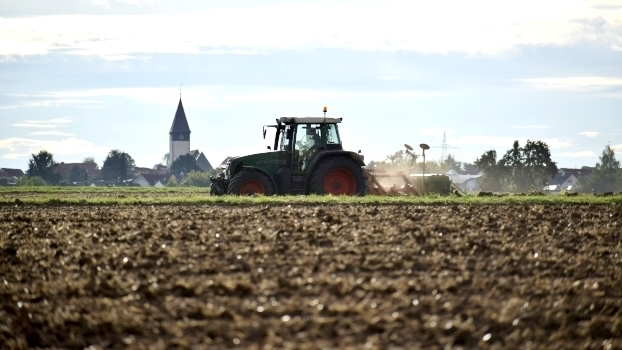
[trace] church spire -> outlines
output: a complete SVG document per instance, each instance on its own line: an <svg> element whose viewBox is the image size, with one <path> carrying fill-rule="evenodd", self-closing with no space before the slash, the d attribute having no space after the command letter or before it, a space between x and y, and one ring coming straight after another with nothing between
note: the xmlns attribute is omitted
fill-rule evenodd
<svg viewBox="0 0 622 350"><path fill-rule="evenodd" d="M178 106L169 134L176 133L189 133L191 132L187 121L182 102L180 98Z"/></svg>

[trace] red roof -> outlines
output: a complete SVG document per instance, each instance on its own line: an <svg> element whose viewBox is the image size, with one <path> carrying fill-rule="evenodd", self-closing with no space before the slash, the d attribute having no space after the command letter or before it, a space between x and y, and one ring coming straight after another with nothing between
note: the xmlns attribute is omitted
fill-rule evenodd
<svg viewBox="0 0 622 350"><path fill-rule="evenodd" d="M20 169L2 168L0 168L0 170L7 174L8 176L6 177L19 177L17 178L24 176L24 172ZM0 177L2 177L1 174Z"/></svg>
<svg viewBox="0 0 622 350"><path fill-rule="evenodd" d="M59 174L64 178L68 179L71 169L75 166L86 170L89 179L95 179L98 177L100 170L96 168L99 166L95 163L87 162L89 163L61 163L56 165L55 170Z"/></svg>

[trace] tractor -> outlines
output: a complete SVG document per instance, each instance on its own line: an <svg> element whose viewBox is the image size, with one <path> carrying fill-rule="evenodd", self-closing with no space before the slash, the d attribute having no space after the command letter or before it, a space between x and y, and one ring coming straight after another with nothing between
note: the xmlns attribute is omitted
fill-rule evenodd
<svg viewBox="0 0 622 350"><path fill-rule="evenodd" d="M342 122L342 118L326 118L326 106L323 111L325 117L303 117L295 118L283 117L276 120L276 125L264 125L263 136L265 140L267 129L276 128L273 149L268 145L268 152L249 155L230 159L222 172L211 178L211 195L248 195L259 194L268 195L308 194L331 195L366 195L368 190L368 182L362 167L365 165L363 156L359 153L344 151L338 131L338 124Z"/></svg>

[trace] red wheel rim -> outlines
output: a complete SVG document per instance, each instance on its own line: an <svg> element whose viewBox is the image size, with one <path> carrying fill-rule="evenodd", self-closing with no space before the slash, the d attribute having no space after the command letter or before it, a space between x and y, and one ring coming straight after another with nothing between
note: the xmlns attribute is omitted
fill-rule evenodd
<svg viewBox="0 0 622 350"><path fill-rule="evenodd" d="M356 181L352 173L344 169L335 169L328 173L324 180L324 190L325 194L338 195L354 195L356 190Z"/></svg>
<svg viewBox="0 0 622 350"><path fill-rule="evenodd" d="M264 187L259 181L255 180L249 180L245 182L244 182L242 186L241 185L240 195L266 194L265 193L265 189Z"/></svg>

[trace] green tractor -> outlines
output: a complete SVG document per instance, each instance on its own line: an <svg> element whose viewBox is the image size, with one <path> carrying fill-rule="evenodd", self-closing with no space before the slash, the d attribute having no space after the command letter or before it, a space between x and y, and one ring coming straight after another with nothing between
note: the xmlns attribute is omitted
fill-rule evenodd
<svg viewBox="0 0 622 350"><path fill-rule="evenodd" d="M269 152L238 157L230 159L224 171L212 178L211 195L250 195L254 194L275 195L297 194L366 195L368 190L367 179L362 168L365 164L361 154L343 150L337 127L343 118L326 118L326 107L324 107L324 117L282 118L276 120L277 125L266 125L263 129L263 136L265 140L267 128L276 128L273 150L269 145Z"/></svg>

